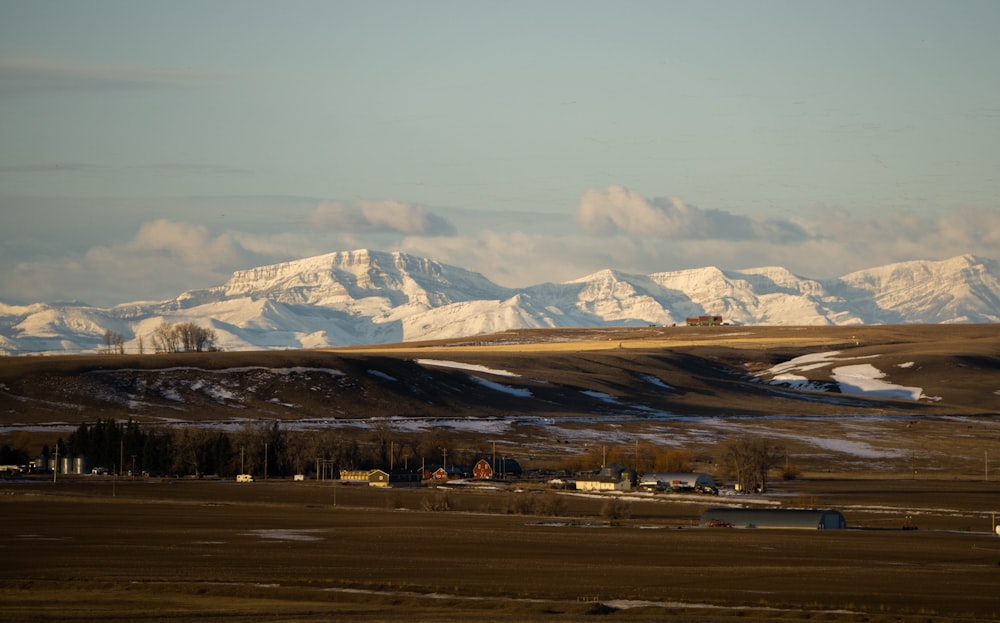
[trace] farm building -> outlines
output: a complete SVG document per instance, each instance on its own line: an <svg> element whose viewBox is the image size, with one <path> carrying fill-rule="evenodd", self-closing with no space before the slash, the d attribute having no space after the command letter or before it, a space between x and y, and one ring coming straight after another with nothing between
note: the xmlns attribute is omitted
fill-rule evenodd
<svg viewBox="0 0 1000 623"><path fill-rule="evenodd" d="M716 326L724 324L722 316L716 315L703 315L699 316L686 318L686 324L689 326Z"/></svg>
<svg viewBox="0 0 1000 623"><path fill-rule="evenodd" d="M429 472L429 478L433 480L453 480L471 477L471 473L467 468L451 465L453 466L446 466L438 467L432 471ZM426 478L428 473L425 469L425 476Z"/></svg>
<svg viewBox="0 0 1000 623"><path fill-rule="evenodd" d="M507 458L496 460L495 468L492 460L481 459L473 466L473 477L479 479L484 479L518 477L522 474L522 468L516 460Z"/></svg>
<svg viewBox="0 0 1000 623"><path fill-rule="evenodd" d="M699 525L703 527L768 528L797 529L846 529L846 520L840 512L835 510L795 509L772 509L714 508L705 511L702 515Z"/></svg>
<svg viewBox="0 0 1000 623"><path fill-rule="evenodd" d="M343 468L340 472L340 480L345 484L367 484L369 481L369 475L371 470L345 470Z"/></svg>
<svg viewBox="0 0 1000 623"><path fill-rule="evenodd" d="M627 491L631 489L631 483L626 479L617 479L600 476L593 476L591 477L578 477L575 482L576 489L582 491Z"/></svg>
<svg viewBox="0 0 1000 623"><path fill-rule="evenodd" d="M417 486L421 485L421 478L419 472L405 472L395 471L389 472L379 469L375 469L370 471L368 479L369 486L380 487L394 487Z"/></svg>
<svg viewBox="0 0 1000 623"><path fill-rule="evenodd" d="M643 488L664 489L692 489L701 490L705 488L715 489L716 485L714 478L705 473L687 472L653 472L642 475L638 485Z"/></svg>
<svg viewBox="0 0 1000 623"><path fill-rule="evenodd" d="M631 490L636 480L635 472L616 463L612 463L603 467L597 475L576 478L576 489L587 491L626 491Z"/></svg>
<svg viewBox="0 0 1000 623"><path fill-rule="evenodd" d="M387 472L381 469L374 469L370 470L340 470L341 483L348 484L365 484L376 487L417 486L421 484L420 474L416 472Z"/></svg>

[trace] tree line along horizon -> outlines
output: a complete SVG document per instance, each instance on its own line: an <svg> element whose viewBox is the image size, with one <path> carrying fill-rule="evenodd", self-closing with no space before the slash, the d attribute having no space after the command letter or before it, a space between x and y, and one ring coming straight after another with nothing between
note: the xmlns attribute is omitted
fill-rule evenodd
<svg viewBox="0 0 1000 623"><path fill-rule="evenodd" d="M497 455L494 442L470 442L468 436L440 428L422 432L399 431L386 422L377 422L369 429L288 430L277 420L247 421L234 431L216 430L203 427L144 427L132 419L123 422L99 419L94 424L83 423L65 440L60 436L53 447L43 444L40 457L85 457L92 468L104 468L114 473L231 477L243 472L267 478L286 478L293 475L314 473L320 463L331 470L378 469L389 471L413 471L429 465L472 466L477 460ZM733 481L743 491L765 490L770 471L779 468L782 479L797 478L798 468L789 462L783 449L760 437L742 435L721 441L714 456L696 456L693 451L644 443L606 445L592 444L583 451L545 460L538 459L539 471L571 474L595 472L608 463L618 463L640 474L655 472L694 472L697 465L714 465L712 476ZM27 465L30 460L31 434L21 433L14 443L0 446L0 464ZM534 459L504 450L502 458Z"/></svg>

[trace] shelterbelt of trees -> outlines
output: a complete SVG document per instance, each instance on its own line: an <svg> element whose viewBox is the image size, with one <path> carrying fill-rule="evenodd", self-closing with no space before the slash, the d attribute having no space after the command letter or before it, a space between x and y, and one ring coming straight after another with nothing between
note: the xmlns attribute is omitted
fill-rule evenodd
<svg viewBox="0 0 1000 623"><path fill-rule="evenodd" d="M152 347L153 351L157 353L203 352L216 351L217 334L213 329L202 327L190 322L174 324L164 322L157 326L146 339L141 335L137 334L135 339L139 354L145 354L147 347L147 338ZM125 336L107 329L103 335L103 354L125 354Z"/></svg>
<svg viewBox="0 0 1000 623"><path fill-rule="evenodd" d="M337 474L341 469L368 469L437 464L438 458L449 456L449 464L470 465L491 455L491 449L484 444L440 430L417 433L400 432L385 424L377 424L368 430L289 431L278 421L247 422L234 431L192 427L174 428L144 428L133 420L120 423L110 419L81 424L65 441L60 436L54 449L44 445L42 456L85 456L91 466L119 473L129 472L159 475L234 477L239 472L274 478L309 473L322 462L327 473ZM696 457L693 452L675 448L661 448L651 445L592 448L591 452L566 457L544 469L571 473L594 471L606 461L632 465L639 471L691 472L697 460L719 463L722 470L717 476L733 480L744 491L763 491L773 469L786 479L797 477L797 468L789 462L783 449L759 437L739 436L720 444L718 457Z"/></svg>

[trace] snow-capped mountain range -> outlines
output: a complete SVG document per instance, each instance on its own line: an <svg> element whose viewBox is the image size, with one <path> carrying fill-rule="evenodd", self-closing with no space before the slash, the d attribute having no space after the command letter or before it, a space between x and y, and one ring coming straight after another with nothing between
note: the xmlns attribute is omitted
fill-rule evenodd
<svg viewBox="0 0 1000 623"><path fill-rule="evenodd" d="M353 250L238 271L223 285L186 292L174 299L160 302L137 302L102 308L68 304L0 305L0 353L95 352L102 348L106 331L124 336L126 352L138 352L137 336L150 336L159 324L192 322L215 330L218 346L226 350L323 347L453 338L522 328L681 325L689 315L719 315L732 324L833 325L912 323L1000 323L1000 261L964 255L941 261L910 261L859 271L831 280L805 279L777 266L727 272L713 267L639 275L607 269L566 283L545 283L522 288L503 288L475 272L404 253Z"/></svg>

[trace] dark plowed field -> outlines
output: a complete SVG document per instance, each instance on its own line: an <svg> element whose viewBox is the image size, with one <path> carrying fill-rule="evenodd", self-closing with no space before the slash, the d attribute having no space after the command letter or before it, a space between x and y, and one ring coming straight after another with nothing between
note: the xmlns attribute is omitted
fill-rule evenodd
<svg viewBox="0 0 1000 623"><path fill-rule="evenodd" d="M816 481L796 484L798 495L840 505L853 529L824 531L696 528L701 509L720 502L631 501L628 518L613 521L602 517L600 499L569 496L560 515L539 517L504 513L510 496L558 495L554 493L448 492L429 490L379 490L318 483L264 482L245 485L219 481L85 481L22 483L0 485L3 567L0 571L0 620L119 621L469 621L575 621L598 615L632 621L674 620L687 621L989 621L1000 617L1000 538L989 534L989 501L1000 495L1000 485L980 482L927 482L884 493L890 482ZM426 511L425 499L448 497L451 511Z"/></svg>

